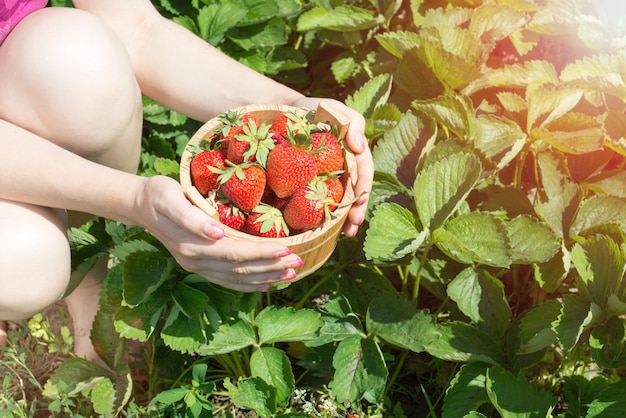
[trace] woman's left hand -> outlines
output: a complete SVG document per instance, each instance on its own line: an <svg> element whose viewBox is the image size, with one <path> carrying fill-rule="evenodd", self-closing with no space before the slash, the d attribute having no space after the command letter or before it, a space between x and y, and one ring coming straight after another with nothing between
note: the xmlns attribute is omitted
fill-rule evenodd
<svg viewBox="0 0 626 418"><path fill-rule="evenodd" d="M305 97L290 104L294 106L312 109L316 109L319 103L322 101L326 102L329 106L345 115L350 122L348 131L346 135L346 142L355 156L358 170L358 177L354 192L359 197L350 210L348 217L343 227L343 232L348 236L352 237L357 234L359 225L364 221L367 208L367 204L371 192L374 173L374 166L369 145L364 133L365 125L365 119L360 113L348 107L343 103L333 99Z"/></svg>

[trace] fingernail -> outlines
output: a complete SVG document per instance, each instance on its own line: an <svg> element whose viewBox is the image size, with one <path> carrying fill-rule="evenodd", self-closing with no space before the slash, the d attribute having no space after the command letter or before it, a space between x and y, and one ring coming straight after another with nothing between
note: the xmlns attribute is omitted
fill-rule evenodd
<svg viewBox="0 0 626 418"><path fill-rule="evenodd" d="M296 276L296 271L290 268L291 269L286 270L281 277L281 280L285 280L283 281L294 279Z"/></svg>
<svg viewBox="0 0 626 418"><path fill-rule="evenodd" d="M292 253L289 248L285 248L277 253L276 254L277 257L281 258L286 256L292 254Z"/></svg>
<svg viewBox="0 0 626 418"><path fill-rule="evenodd" d="M204 229L204 233L209 237L213 239L221 239L224 235L224 230L216 225L211 223L206 225Z"/></svg>
<svg viewBox="0 0 626 418"><path fill-rule="evenodd" d="M357 138L356 143L357 149L356 151L360 153L361 152L364 150L365 146L365 138L363 135L359 135Z"/></svg>
<svg viewBox="0 0 626 418"><path fill-rule="evenodd" d="M364 221L364 218L362 217L357 221L357 225L362 225Z"/></svg>
<svg viewBox="0 0 626 418"><path fill-rule="evenodd" d="M301 267L304 263L302 259L298 258L298 259L291 262L286 266L289 268L296 268Z"/></svg>

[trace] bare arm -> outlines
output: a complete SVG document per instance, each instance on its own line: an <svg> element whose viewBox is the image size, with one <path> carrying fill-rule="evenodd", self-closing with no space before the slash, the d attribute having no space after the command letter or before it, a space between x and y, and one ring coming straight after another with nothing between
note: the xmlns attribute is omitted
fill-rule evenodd
<svg viewBox="0 0 626 418"><path fill-rule="evenodd" d="M225 110L253 103L278 103L315 109L321 99L305 97L300 93L254 71L228 57L186 29L162 17L148 0L74 0L75 5L100 17L116 32L128 49L140 87L147 96L170 108L200 121L205 121ZM358 181L354 191L358 195L364 193L363 197L353 205L343 231L349 236L354 236L364 218L367 205L367 196L371 190L374 168L369 148L364 135L365 122L362 116L342 103L333 100L333 104L350 119L350 127L346 139L351 149L356 155L358 170Z"/></svg>

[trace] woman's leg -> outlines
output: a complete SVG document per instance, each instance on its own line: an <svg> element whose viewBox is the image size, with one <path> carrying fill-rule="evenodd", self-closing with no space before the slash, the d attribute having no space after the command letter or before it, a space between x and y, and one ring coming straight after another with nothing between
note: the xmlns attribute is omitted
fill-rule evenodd
<svg viewBox="0 0 626 418"><path fill-rule="evenodd" d="M26 129L86 158L105 165L131 172L136 170L140 152L142 115L141 96L126 50L113 33L98 18L79 10L55 7L37 11L23 20L9 36L0 49L0 118ZM16 236L0 233L0 307L0 319L23 319L39 311L59 297L69 280L69 249L65 232L65 217L56 210L30 207L13 202L6 202L0 208L0 219L10 220ZM100 263L66 301L74 322L76 355L95 359L89 338L92 320L96 310L99 284L106 272ZM24 283L25 289L40 289L30 296L17 292L14 306L3 297L14 282ZM26 237L37 242L36 250L42 259L35 264L32 259L34 251L25 240L17 237ZM25 303L40 293L49 295L38 303ZM2 257L10 247L18 258ZM51 239L46 234L47 230L63 232ZM19 310L24 305L30 306L29 310ZM23 246L14 245L18 238Z"/></svg>

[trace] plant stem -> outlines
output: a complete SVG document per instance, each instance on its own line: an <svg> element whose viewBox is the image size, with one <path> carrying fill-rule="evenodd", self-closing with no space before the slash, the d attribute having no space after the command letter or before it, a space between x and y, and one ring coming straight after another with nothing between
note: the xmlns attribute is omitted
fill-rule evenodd
<svg viewBox="0 0 626 418"><path fill-rule="evenodd" d="M387 382L383 398L386 397L390 389L395 383L403 367L405 362L408 355L408 350L404 350L395 366L393 373Z"/></svg>
<svg viewBox="0 0 626 418"><path fill-rule="evenodd" d="M412 300L417 300L419 292L419 289L421 277L421 272L427 258L430 248L430 244L425 250L421 257L418 270L415 275L415 279L414 284Z"/></svg>

